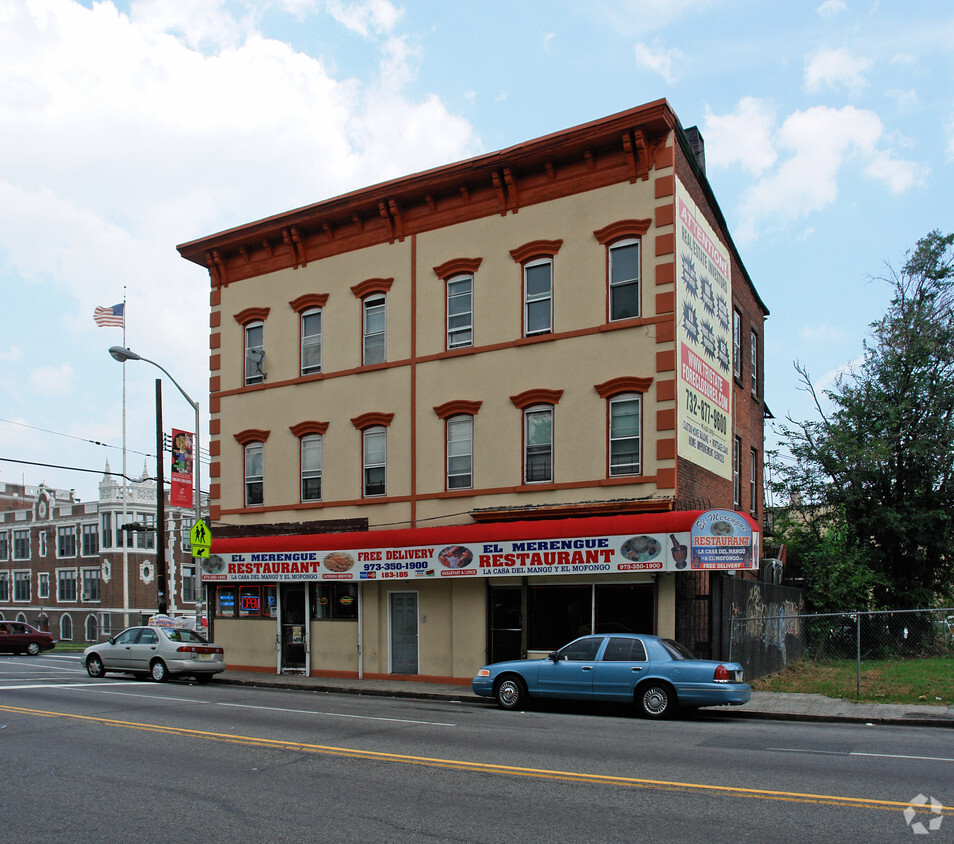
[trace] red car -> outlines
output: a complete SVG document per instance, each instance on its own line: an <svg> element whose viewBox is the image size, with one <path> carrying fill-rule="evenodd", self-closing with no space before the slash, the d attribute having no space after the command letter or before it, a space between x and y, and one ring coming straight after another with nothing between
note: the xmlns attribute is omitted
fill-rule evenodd
<svg viewBox="0 0 954 844"><path fill-rule="evenodd" d="M38 630L27 623L12 621L0 621L0 652L21 653L36 655L42 651L52 649L55 644L52 634Z"/></svg>

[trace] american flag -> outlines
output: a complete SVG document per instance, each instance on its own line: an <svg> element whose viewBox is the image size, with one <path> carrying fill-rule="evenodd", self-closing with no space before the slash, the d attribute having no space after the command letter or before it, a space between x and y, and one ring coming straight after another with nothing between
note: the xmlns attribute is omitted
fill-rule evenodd
<svg viewBox="0 0 954 844"><path fill-rule="evenodd" d="M98 306L94 311L94 320L98 326L104 327L109 326L123 327L124 323L124 303L120 303L109 307Z"/></svg>

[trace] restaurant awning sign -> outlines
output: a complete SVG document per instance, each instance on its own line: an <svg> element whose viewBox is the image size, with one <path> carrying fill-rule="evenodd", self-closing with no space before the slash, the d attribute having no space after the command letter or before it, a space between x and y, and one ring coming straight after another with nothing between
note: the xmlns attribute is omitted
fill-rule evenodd
<svg viewBox="0 0 954 844"><path fill-rule="evenodd" d="M693 523L690 536L690 569L695 570L736 570L753 568L758 557L757 550L758 534L754 534L750 525L739 513L727 510L711 510L703 513Z"/></svg>

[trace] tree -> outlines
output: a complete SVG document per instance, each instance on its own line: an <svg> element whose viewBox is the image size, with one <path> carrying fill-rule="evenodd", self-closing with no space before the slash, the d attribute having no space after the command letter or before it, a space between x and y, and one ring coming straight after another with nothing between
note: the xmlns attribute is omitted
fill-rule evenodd
<svg viewBox="0 0 954 844"><path fill-rule="evenodd" d="M795 460L780 467L780 484L792 497L813 504L806 518L819 540L814 550L801 546L810 571L822 582L818 552L824 552L833 571L848 566L859 582L869 589L869 606L903 608L928 606L954 598L954 297L954 235L935 231L918 241L898 274L891 269L883 281L891 285L892 297L884 317L872 324L871 340L865 344L862 364L837 380L823 395L831 409L826 411L804 367L796 363L801 383L811 393L819 419L800 423L789 418L780 431L782 443ZM804 540L805 531L794 526L792 535Z"/></svg>

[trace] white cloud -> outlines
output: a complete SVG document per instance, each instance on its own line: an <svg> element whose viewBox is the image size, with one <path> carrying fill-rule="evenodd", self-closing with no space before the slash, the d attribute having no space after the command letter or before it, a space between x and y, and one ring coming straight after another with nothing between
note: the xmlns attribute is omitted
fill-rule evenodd
<svg viewBox="0 0 954 844"><path fill-rule="evenodd" d="M403 14L403 10L396 7L387 0L364 0L360 2L345 3L340 0L329 0L327 7L330 14L342 25L354 32L365 37L391 33Z"/></svg>
<svg viewBox="0 0 954 844"><path fill-rule="evenodd" d="M855 56L845 48L819 50L807 63L804 79L806 89L811 92L827 87L837 90L846 89L856 92L868 84L863 74L871 67L871 61L864 57Z"/></svg>
<svg viewBox="0 0 954 844"><path fill-rule="evenodd" d="M75 378L72 366L68 362L57 366L44 366L36 368L30 373L29 382L32 389L35 393L45 397L69 395L72 391Z"/></svg>
<svg viewBox="0 0 954 844"><path fill-rule="evenodd" d="M733 112L725 115L714 115L707 106L703 132L706 148L706 160L709 167L728 167L738 165L753 174L760 174L774 165L778 157L772 136L776 119L775 110L770 104L752 97L744 97Z"/></svg>
<svg viewBox="0 0 954 844"><path fill-rule="evenodd" d="M18 346L13 345L6 351L0 351L0 362L10 363L20 361L23 357L22 352Z"/></svg>
<svg viewBox="0 0 954 844"><path fill-rule="evenodd" d="M847 4L842 0L826 0L815 10L822 18L830 19L847 10Z"/></svg>
<svg viewBox="0 0 954 844"><path fill-rule="evenodd" d="M634 48L637 65L662 77L667 83L672 84L676 82L680 76L679 67L683 60L683 54L677 48L665 49L658 40L652 46L642 43L637 43Z"/></svg>

